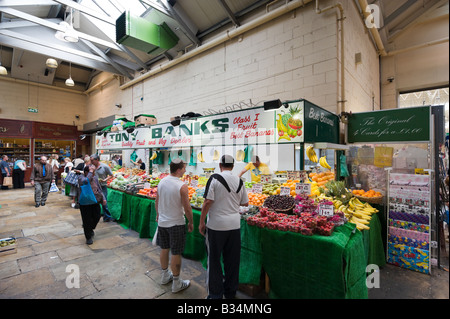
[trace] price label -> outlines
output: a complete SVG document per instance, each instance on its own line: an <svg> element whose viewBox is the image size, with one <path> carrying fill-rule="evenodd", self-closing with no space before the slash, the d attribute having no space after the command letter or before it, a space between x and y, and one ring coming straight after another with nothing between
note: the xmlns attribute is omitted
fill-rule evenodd
<svg viewBox="0 0 450 319"><path fill-rule="evenodd" d="M272 175L268 174L266 174L268 175L264 174L259 175L261 176L261 183L272 183Z"/></svg>
<svg viewBox="0 0 450 319"><path fill-rule="evenodd" d="M319 208L318 206L319 211L319 215L324 216L333 216L334 214L334 206L332 205L323 204L319 204Z"/></svg>
<svg viewBox="0 0 450 319"><path fill-rule="evenodd" d="M191 179L191 186L195 188L199 187L198 186L198 180L193 179L192 181Z"/></svg>
<svg viewBox="0 0 450 319"><path fill-rule="evenodd" d="M290 195L290 191L291 191L290 187L281 187L280 190L280 195Z"/></svg>
<svg viewBox="0 0 450 319"><path fill-rule="evenodd" d="M145 182L147 183L144 183L144 189L150 189L151 188L151 184L149 182Z"/></svg>
<svg viewBox="0 0 450 319"><path fill-rule="evenodd" d="M262 194L263 189L263 185L259 183L255 184L253 184L252 189L252 193L255 193Z"/></svg>
<svg viewBox="0 0 450 319"><path fill-rule="evenodd" d="M311 193L311 184L307 183L296 183L296 187L295 190L296 194L305 194L310 195Z"/></svg>

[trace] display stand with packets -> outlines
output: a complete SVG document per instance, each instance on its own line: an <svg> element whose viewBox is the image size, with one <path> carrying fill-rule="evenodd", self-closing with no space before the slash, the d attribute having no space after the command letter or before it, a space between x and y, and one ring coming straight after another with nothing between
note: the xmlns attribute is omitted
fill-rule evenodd
<svg viewBox="0 0 450 319"><path fill-rule="evenodd" d="M431 260L430 245L431 240L430 225L431 220L430 216L431 212L431 175L400 174L392 173L388 173L389 186L388 191L388 215L387 248L387 262L401 267L424 273L429 274L431 269L430 264Z"/></svg>

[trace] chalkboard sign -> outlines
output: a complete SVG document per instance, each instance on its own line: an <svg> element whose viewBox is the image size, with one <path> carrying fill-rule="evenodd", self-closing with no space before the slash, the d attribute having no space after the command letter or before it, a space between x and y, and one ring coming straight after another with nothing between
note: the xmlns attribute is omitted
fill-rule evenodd
<svg viewBox="0 0 450 319"><path fill-rule="evenodd" d="M383 142L410 141L429 141L430 137L430 106L416 107L387 110L359 113L355 113L350 116L348 123L348 143L367 142L374 142L378 143Z"/></svg>

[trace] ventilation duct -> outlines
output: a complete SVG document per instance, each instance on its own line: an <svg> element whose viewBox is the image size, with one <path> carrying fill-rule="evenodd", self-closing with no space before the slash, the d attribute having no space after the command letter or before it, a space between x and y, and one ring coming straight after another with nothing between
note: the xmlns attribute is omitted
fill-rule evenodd
<svg viewBox="0 0 450 319"><path fill-rule="evenodd" d="M125 11L116 21L116 42L123 45L154 55L158 55L172 48L177 44L179 39L164 21L161 25L157 25L140 17L132 15L129 11Z"/></svg>

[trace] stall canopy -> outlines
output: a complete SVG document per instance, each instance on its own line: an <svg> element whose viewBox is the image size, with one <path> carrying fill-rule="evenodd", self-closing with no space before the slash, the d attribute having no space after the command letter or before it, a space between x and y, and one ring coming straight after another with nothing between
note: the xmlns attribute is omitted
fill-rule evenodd
<svg viewBox="0 0 450 319"><path fill-rule="evenodd" d="M96 149L101 150L136 148L153 148L215 146L296 143L311 143L320 142L339 143L339 117L305 100L285 101L279 109L267 111L262 107L251 108L232 112L200 117L194 119L184 120L178 125L174 126L170 123L165 123L149 126L137 127L133 130L112 132L96 136Z"/></svg>

